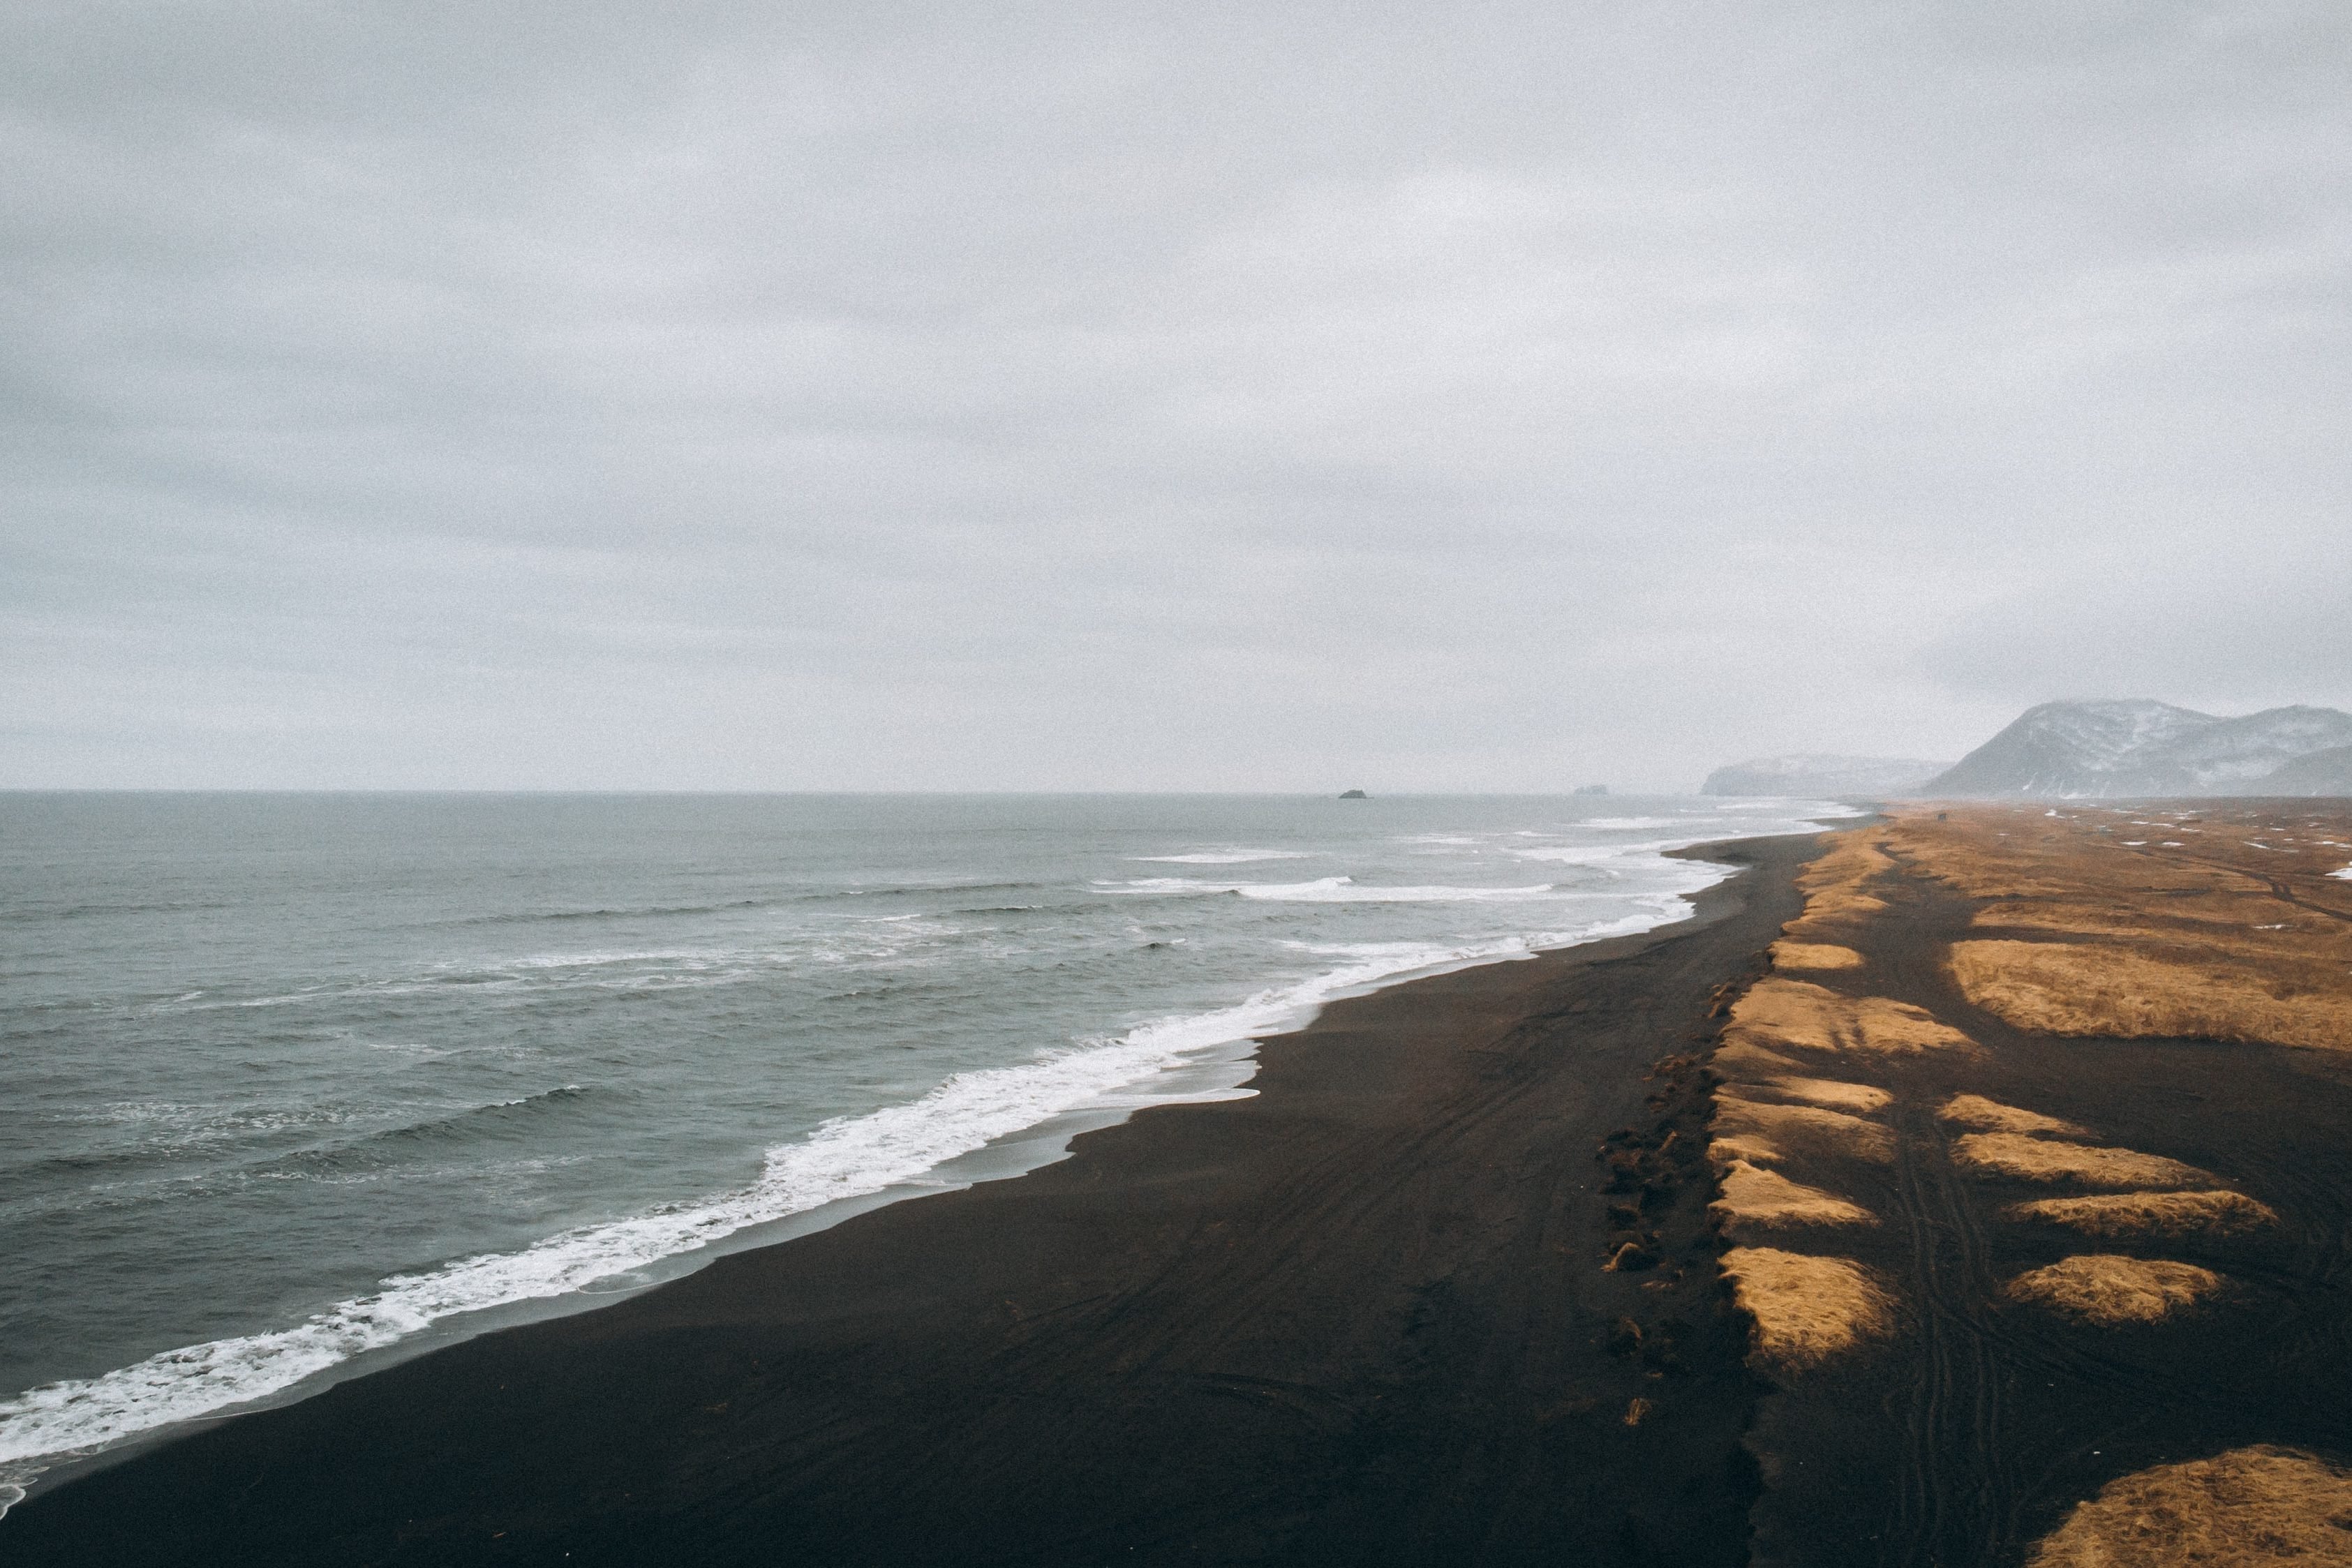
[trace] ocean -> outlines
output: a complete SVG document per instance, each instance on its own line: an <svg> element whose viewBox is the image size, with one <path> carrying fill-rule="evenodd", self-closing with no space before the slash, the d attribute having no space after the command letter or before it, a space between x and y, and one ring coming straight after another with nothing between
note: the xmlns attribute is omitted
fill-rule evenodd
<svg viewBox="0 0 2352 1568"><path fill-rule="evenodd" d="M1661 852L1709 840L1803 831L1846 811L1820 802L1694 799L68 794L0 794L0 1504L61 1462L252 1402L290 1397L425 1345L673 1278L722 1250L815 1229L878 1202L1031 1169L1139 1105L1249 1092L1251 1038L1297 1025L1325 1000L1412 975L1647 929L1679 918L1724 870Z"/></svg>

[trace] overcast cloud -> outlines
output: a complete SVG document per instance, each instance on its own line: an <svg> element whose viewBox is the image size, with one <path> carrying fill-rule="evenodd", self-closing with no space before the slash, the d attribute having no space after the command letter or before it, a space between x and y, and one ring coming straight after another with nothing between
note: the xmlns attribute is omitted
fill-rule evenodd
<svg viewBox="0 0 2352 1568"><path fill-rule="evenodd" d="M0 784L119 786L1553 789L1589 779L1681 789L1733 757L1801 748L1956 757L2037 699L2146 695L2232 713L2296 700L2352 707L2352 9L2295 3L1085 6L18 2L0 23Z"/></svg>

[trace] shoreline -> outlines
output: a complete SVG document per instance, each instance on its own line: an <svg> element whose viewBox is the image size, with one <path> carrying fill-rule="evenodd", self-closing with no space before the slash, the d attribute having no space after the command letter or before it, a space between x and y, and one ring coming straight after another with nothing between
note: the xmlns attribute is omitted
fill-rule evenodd
<svg viewBox="0 0 2352 1568"><path fill-rule="evenodd" d="M1372 1157L1360 1137L1339 1136L1319 1169L1298 1172L1296 1154L1281 1144L1259 1148L1254 1136L1268 1124L1286 1123L1347 1103L1343 1123L1371 1114L1395 1124L1389 1131L1410 1139L1415 1114L1436 1090L1465 1091L1463 1051L1437 1059L1426 1053L1432 1031L1475 1019L1477 1026L1515 1039L1514 1057L1529 1058L1551 1015L1543 1005L1560 990L1622 991L1621 966L1655 967L1675 954L1685 1028L1671 1034L1618 1029L1612 1068L1640 1068L1670 1052L1693 1023L1703 1022L1711 988L1763 948L1795 904L1787 880L1819 839L1810 833L1767 840L1715 841L1669 852L1750 868L1691 896L1693 914L1648 931L1383 985L1368 995L1327 1002L1306 1028L1260 1041L1250 1098L1138 1109L1114 1125L1079 1134L1064 1157L1029 1171L1022 1181L996 1181L885 1204L821 1231L718 1257L690 1273L613 1301L467 1339L341 1383L301 1401L215 1420L199 1430L131 1452L35 1492L3 1526L26 1561L101 1561L110 1555L156 1561L329 1561L360 1553L360 1535L350 1538L352 1552L320 1552L320 1528L341 1539L352 1524L359 1476L394 1477L445 1466L453 1432L481 1430L489 1412L457 1413L485 1397L480 1381L495 1368L543 1396L528 1411L508 1406L488 1425L510 1436L462 1468L471 1479L455 1493L473 1500L453 1511L454 1497L437 1485L410 1492L397 1480L394 1490L405 1500L395 1537L424 1527L407 1510L435 1506L443 1522L426 1532L440 1544L408 1560L449 1561L478 1547L502 1560L523 1560L560 1541L583 1562L633 1540L638 1552L691 1547L714 1561L750 1545L718 1530L712 1494L675 1480L656 1488L649 1475L674 1462L708 1476L712 1465L732 1476L748 1452L772 1448L777 1433L732 1430L747 1418L728 1415L746 1400L727 1396L678 1409L679 1385L692 1384L695 1395L763 1390L757 1405L774 1419L772 1365L839 1333L846 1301L860 1304L850 1319L864 1322L868 1312L888 1320L908 1361L938 1355L948 1340L1000 1358L1032 1338L1035 1312L1004 1295L983 1315L1011 1318L977 1326L966 1311L942 1318L924 1308L950 1281L966 1287L965 1272L1014 1266L993 1254L1041 1246L1049 1233L1075 1249L1196 1250L1150 1214L1169 1185L1206 1187L1215 1201L1196 1194L1193 1209L1251 1209L1303 1177L1342 1208L1345 1191L1384 1171L1410 1188L1426 1182L1417 1162ZM1586 1186L1597 1187L1588 1154L1604 1122L1622 1121L1642 1097L1638 1072L1629 1072L1605 1113L1588 1103L1583 1125L1549 1127L1545 1140ZM958 1426L978 1409L1039 1397L1020 1395L1018 1378L926 1410L922 1420L864 1418L869 1442L908 1441L917 1431ZM636 1428L655 1411L667 1435L656 1443L642 1429L625 1447L652 1446L652 1454L634 1453L623 1470L644 1479L635 1486L587 1479L618 1459L613 1437L601 1448L582 1428L588 1411ZM1313 1427L1314 1396L1277 1392L1290 1379L1234 1374L1259 1393L1234 1392L1241 1385L1192 1395L1223 1406L1263 1400ZM661 1375L628 1349L644 1335L691 1352L690 1361L729 1360L726 1346L750 1358L696 1376ZM1112 1271L1096 1281L1111 1288L1053 1308L1052 1316L1087 1315L1087 1303L1150 1292L1157 1271L1130 1260L1133 1272ZM1348 1039L1377 1040L1376 1058L1393 1080L1375 1105L1340 1082L1362 1071L1369 1059L1336 1043ZM1594 1337L1608 1317L1586 1312L1583 1339L1570 1360L1591 1359L1603 1375L1622 1375ZM1394 1301L1379 1312L1347 1302L1345 1291L1324 1309L1333 1326L1360 1333L1369 1316L1393 1317ZM369 1457L310 1461L309 1479L297 1484L298 1455L316 1448L351 1450L353 1434L365 1432ZM584 1442L590 1449L564 1460L562 1482L540 1474L533 1453ZM1029 1294L1057 1294L1056 1282L1033 1267L993 1281ZM1589 1277L1599 1259L1568 1255L1594 1251L1606 1240L1597 1230L1583 1247L1563 1247L1558 1266ZM1102 1348L1097 1336L1064 1334L1064 1352L1086 1361ZM877 1534L843 1522L832 1560L848 1544L881 1545ZM1085 1414L1099 1431L1132 1435L1133 1427L1098 1406ZM1518 1118L1558 1123L1563 1115L1525 1104L1522 1094L1506 1094ZM922 1544L901 1538L878 1560L922 1561ZM898 1380L885 1375L881 1385L845 1407L888 1402ZM1358 1285L1380 1296L1383 1282L1364 1277L1372 1259L1354 1258ZM1617 1010L1646 1015L1656 998L1619 997ZM1621 1294L1642 1288L1628 1279L1602 1274L1601 1285ZM891 1467L878 1459L865 1479L871 1486L887 1479ZM1225 1247L1259 1251L1265 1244L1237 1234ZM536 1522L500 1529L493 1521L510 1512ZM229 1478L255 1460L261 1466L250 1484ZM247 1496L249 1502L223 1511L217 1499L227 1494ZM1588 1228L1603 1225L1597 1200L1582 1218ZM1416 1211L1426 1226L1426 1205L1443 1193L1422 1193ZM712 1419L727 1432L699 1431L697 1415ZM264 1495L271 1528L256 1530ZM448 1412L440 1429L420 1411ZM1234 1216L1207 1221L1196 1211L1195 1223L1233 1225ZM1195 1303L1204 1312L1214 1307L1212 1291ZM1065 1378L1045 1375L1035 1381L1057 1388ZM623 1396L612 1387L616 1377L634 1390ZM1280 1272L1285 1260L1268 1256L1265 1263ZM1585 1100L1599 1101L1594 1085L1585 1084ZM752 1343L767 1347L766 1356L748 1354ZM960 1551L951 1561L981 1560ZM1726 1439L1736 1448L1736 1420ZM1320 1397L1349 1399L1327 1388Z"/></svg>
<svg viewBox="0 0 2352 1568"><path fill-rule="evenodd" d="M1497 943L1335 985L1339 974L1276 983L1264 991L1200 1016L1258 1012L1262 1019L1245 1032L1183 1052L1184 1059L949 1156L917 1174L729 1230L702 1244L660 1256L589 1288L526 1296L433 1320L394 1340L357 1351L280 1387L135 1431L93 1450L68 1448L0 1469L0 1519L26 1500L221 1423L316 1397L334 1387L481 1336L603 1308L675 1283L734 1253L785 1244L884 1207L1025 1176L1068 1157L1076 1138L1123 1124L1140 1110L1250 1096L1263 1043L1308 1027L1329 1005L1435 977L1641 937L1691 921L1702 896L1738 870L1709 862L1709 851L1744 840L1713 838L1667 846L1643 845L1659 858L1699 862L1718 873L1714 881L1662 895L1657 909L1601 924L1567 941ZM89 1385L136 1374L151 1363L137 1363L65 1387ZM227 1341L157 1353L150 1362L166 1364ZM446 1262L423 1273L429 1277L459 1265Z"/></svg>

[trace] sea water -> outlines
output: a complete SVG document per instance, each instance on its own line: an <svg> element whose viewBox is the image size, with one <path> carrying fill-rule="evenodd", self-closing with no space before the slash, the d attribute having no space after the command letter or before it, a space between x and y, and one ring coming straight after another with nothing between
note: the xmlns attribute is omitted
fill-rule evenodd
<svg viewBox="0 0 2352 1568"><path fill-rule="evenodd" d="M257 1401L301 1394L375 1357L674 1276L721 1249L817 1227L875 1202L1032 1167L1139 1104L1246 1092L1251 1038L1299 1024L1328 998L1409 975L1658 926L1727 871L1661 852L1714 839L1803 831L1840 810L1819 803L1669 799L0 794L0 1505L59 1461Z"/></svg>

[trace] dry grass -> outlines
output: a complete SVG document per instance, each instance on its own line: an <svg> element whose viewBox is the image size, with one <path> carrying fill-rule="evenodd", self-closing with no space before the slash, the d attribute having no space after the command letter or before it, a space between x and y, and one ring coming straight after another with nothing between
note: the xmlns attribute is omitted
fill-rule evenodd
<svg viewBox="0 0 2352 1568"><path fill-rule="evenodd" d="M2127 1150L2044 1140L2011 1133L1992 1132L1966 1134L1956 1141L1953 1154L1960 1165L1980 1175L1997 1175L2045 1183L2066 1181L2107 1187L2179 1187L2213 1183L2210 1174L2170 1158Z"/></svg>
<svg viewBox="0 0 2352 1568"><path fill-rule="evenodd" d="M1808 894L1860 886L1883 873L1895 869L1895 863L1876 841L1873 830L1850 830L1832 835L1829 847L1799 873L1796 884Z"/></svg>
<svg viewBox="0 0 2352 1568"><path fill-rule="evenodd" d="M1839 1052L1860 1051L1881 1054L1905 1054L1969 1045L1968 1038L1917 1007L1882 997L1851 998L1807 982L1768 977L1751 987L1734 1006L1724 1037L1727 1042L1757 1045L1768 1050L1792 1048Z"/></svg>
<svg viewBox="0 0 2352 1568"><path fill-rule="evenodd" d="M1953 805L1941 809L1900 808L1874 831L1875 840L1915 873L1934 877L1973 899L2035 904L2054 900L2128 909L2140 920L2163 924L2193 907L2201 918L2216 917L2231 901L2244 914L2249 898L2290 910L2273 884L2285 883L2305 910L2352 915L2352 890L2328 877L2345 863L2338 843L2352 839L2352 810L2334 800L2283 810L2263 806L2200 802L2192 822L2153 809L2060 808L2054 817L2044 805ZM2258 925L2293 917L2273 913L2253 917Z"/></svg>
<svg viewBox="0 0 2352 1568"><path fill-rule="evenodd" d="M2268 891L2233 883L2227 888L2154 887L2126 902L2098 895L2113 890L2085 887L2077 897L1998 901L1983 906L1969 922L1978 928L2046 931L2138 941L2179 940L2243 947L2252 953L2275 952L2280 942L2294 942L2299 933L2329 929L2327 918L2285 907L2258 925L2281 928L2288 936L2252 931L2247 924L2251 915L2250 898L2271 903Z"/></svg>
<svg viewBox="0 0 2352 1568"><path fill-rule="evenodd" d="M2019 1029L2057 1035L2189 1038L2352 1050L2352 988L2321 991L2305 988L2283 968L2273 973L2225 956L2210 961L2157 955L2104 945L1979 939L1956 945L1950 953L1953 974L1969 1000ZM2352 953L2352 938L2343 938L2338 959Z"/></svg>
<svg viewBox="0 0 2352 1568"><path fill-rule="evenodd" d="M2290 809L2201 801L2189 820L2148 808L1981 806L1902 811L1874 838L1909 869L1981 903L1971 923L1987 936L1955 947L1952 970L1969 1000L2020 1029L2061 1035L2261 1041L2318 1049L2352 1049L2352 883L2334 880L2352 835L2352 816L2339 801ZM2028 942L2001 939L2000 931L2044 933L2074 940Z"/></svg>
<svg viewBox="0 0 2352 1568"><path fill-rule="evenodd" d="M2026 1568L2248 1568L2290 1563L2314 1568L2352 1568L2352 1475L2304 1452L2265 1446L2237 1449L2210 1458L2151 1468L2110 1482L2094 1500L2077 1504L2062 1526L2035 1547Z"/></svg>
<svg viewBox="0 0 2352 1568"><path fill-rule="evenodd" d="M2081 898L2101 886L2113 885L2127 904L2150 893L2191 892L2207 886L2211 878L2202 872L2170 861L2116 852L2120 839L2143 837L2138 833L2095 835L2094 828L2113 824L2084 816L2047 817L2043 807L1948 807L1941 821L1934 810L1905 809L1880 834L1912 869L1974 899L2036 902Z"/></svg>
<svg viewBox="0 0 2352 1568"><path fill-rule="evenodd" d="M1948 1101L1937 1112L1940 1120L1978 1130L2026 1134L2046 1133L2077 1136L2086 1135L2082 1128L2058 1119L1998 1103L1976 1094L1958 1094Z"/></svg>
<svg viewBox="0 0 2352 1568"><path fill-rule="evenodd" d="M1791 1372L1815 1366L1867 1341L1891 1334L1895 1324L1895 1301L1866 1269L1850 1260L1808 1256L1769 1248L1743 1247L1727 1250L1721 1260L1724 1275L1733 1282L1736 1304L1753 1320L1752 1352L1759 1362Z"/></svg>
<svg viewBox="0 0 2352 1568"><path fill-rule="evenodd" d="M1769 1080L1769 1086L1804 1103L1867 1114L1884 1109L1893 1098L1886 1091L1864 1084L1803 1077L1780 1076Z"/></svg>
<svg viewBox="0 0 2352 1568"><path fill-rule="evenodd" d="M1895 869L1895 864L1867 829L1835 834L1827 852L1808 865L1797 877L1798 887L1808 895L1802 915L1783 928L1789 935L1804 939L1885 911L1886 902L1864 889L1879 876Z"/></svg>
<svg viewBox="0 0 2352 1568"><path fill-rule="evenodd" d="M1743 1040L1729 1041L1718 1047L1710 1059L1710 1063L1726 1077L1767 1077L1799 1065L1794 1059Z"/></svg>
<svg viewBox="0 0 2352 1568"><path fill-rule="evenodd" d="M1717 1137L1708 1145L1707 1156L1719 1176L1736 1163L1767 1164L1777 1163L1785 1152L1767 1140L1752 1136Z"/></svg>
<svg viewBox="0 0 2352 1568"><path fill-rule="evenodd" d="M1763 1169L1745 1160L1734 1160L1721 1179L1721 1197L1710 1205L1710 1211L1728 1230L1744 1227L1780 1228L1811 1225L1870 1225L1877 1223L1876 1217L1862 1207L1825 1191L1796 1183L1774 1171Z"/></svg>
<svg viewBox="0 0 2352 1568"><path fill-rule="evenodd" d="M2162 1320L2220 1290L2222 1277L2208 1270L2182 1262L2095 1254L2076 1256L2014 1277L2004 1289L2012 1299L2043 1307L2083 1322L2105 1328Z"/></svg>
<svg viewBox="0 0 2352 1568"><path fill-rule="evenodd" d="M2036 1200L2014 1205L2005 1211L2010 1218L2063 1225L2088 1236L2105 1239L2190 1236L2226 1237L2244 1234L2278 1223L2277 1213L2260 1202L2233 1191L2218 1190L2189 1192L2144 1192Z"/></svg>
<svg viewBox="0 0 2352 1568"><path fill-rule="evenodd" d="M1851 947L1837 945L1803 942L1784 937L1775 941L1769 953L1774 968L1794 970L1840 970L1859 967L1865 962L1861 954Z"/></svg>
<svg viewBox="0 0 2352 1568"><path fill-rule="evenodd" d="M1838 1155L1879 1163L1892 1161L1894 1150L1892 1135L1885 1126L1843 1113L1810 1105L1769 1103L1749 1100L1728 1092L1728 1088L1717 1095L1717 1109L1712 1132L1717 1140L1732 1140L1746 1148L1760 1147L1768 1160L1790 1150Z"/></svg>
<svg viewBox="0 0 2352 1568"><path fill-rule="evenodd" d="M1800 873L1797 883L1807 898L1801 916L1784 926L1784 932L1803 941L1831 934L1886 909L1885 901L1868 889L1878 878L1897 869L1870 830L1854 830L1833 836L1826 852Z"/></svg>

